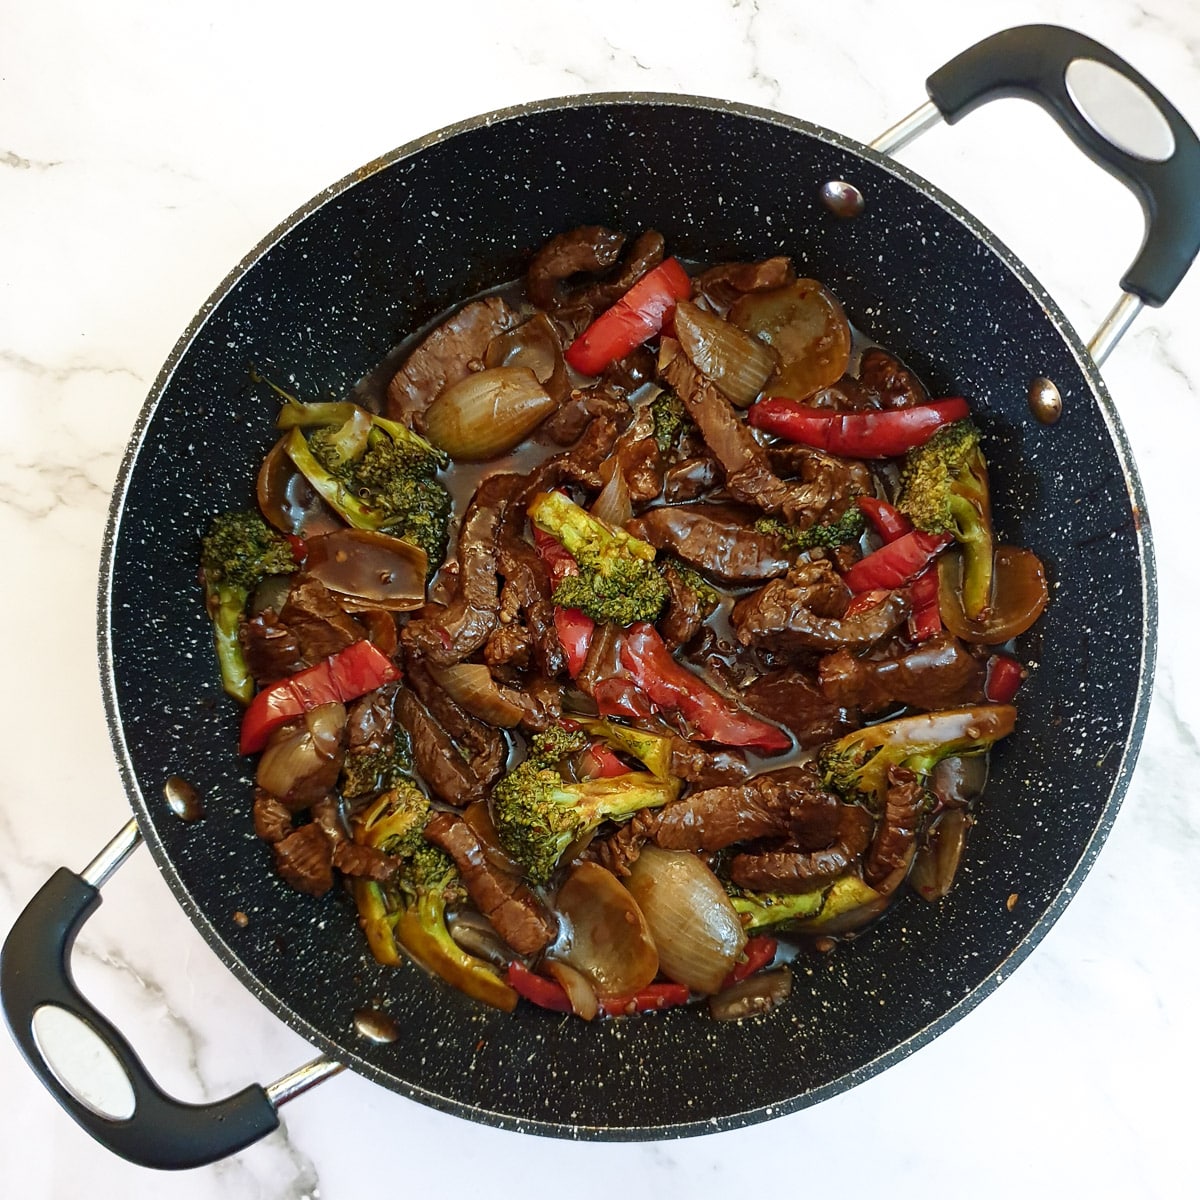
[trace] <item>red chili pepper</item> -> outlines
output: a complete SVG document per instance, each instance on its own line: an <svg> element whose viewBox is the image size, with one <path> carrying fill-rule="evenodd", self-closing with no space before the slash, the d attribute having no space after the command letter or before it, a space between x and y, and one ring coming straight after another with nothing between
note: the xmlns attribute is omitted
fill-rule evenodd
<svg viewBox="0 0 1200 1200"><path fill-rule="evenodd" d="M856 594L852 597L842 617L847 618L858 615L871 609L884 601L891 593L889 589L873 589Z"/></svg>
<svg viewBox="0 0 1200 1200"><path fill-rule="evenodd" d="M774 961L778 946L777 939L766 936L756 936L748 939L744 948L742 961L737 962L724 981L722 987L726 988L748 977Z"/></svg>
<svg viewBox="0 0 1200 1200"><path fill-rule="evenodd" d="M598 998L599 1011L607 1016L620 1016L657 1010L686 1004L689 998L689 990L685 985L674 983L652 983L633 996L616 998Z"/></svg>
<svg viewBox="0 0 1200 1200"><path fill-rule="evenodd" d="M593 742L580 756L579 765L584 778L605 778L630 773L631 768L619 759L612 750L601 742Z"/></svg>
<svg viewBox="0 0 1200 1200"><path fill-rule="evenodd" d="M592 687L592 697L596 703L599 715L605 717L614 716L634 718L645 718L653 716L656 711L655 707L647 697L641 693L631 680L617 677L611 677L597 681Z"/></svg>
<svg viewBox="0 0 1200 1200"><path fill-rule="evenodd" d="M285 537L291 545L293 557L294 561L299 565L305 561L308 552L306 542L301 536L294 534L284 534Z"/></svg>
<svg viewBox="0 0 1200 1200"><path fill-rule="evenodd" d="M576 678L585 664L595 627L595 620L578 609L554 606L554 618L556 631L567 661L567 670L571 679ZM551 535L535 527L533 533L535 548L545 563L554 583L558 583L564 578L578 573L578 566L573 556Z"/></svg>
<svg viewBox="0 0 1200 1200"><path fill-rule="evenodd" d="M839 455L857 458L885 458L899 456L927 441L940 427L969 416L968 404L962 398L948 398L906 409L843 413L814 409L790 399L771 397L758 402L749 410L749 424L786 439Z"/></svg>
<svg viewBox="0 0 1200 1200"><path fill-rule="evenodd" d="M565 990L557 982L533 973L520 963L514 960L509 964L506 975L506 982L522 997L534 1004L553 1011L571 1013L572 1006Z"/></svg>
<svg viewBox="0 0 1200 1200"><path fill-rule="evenodd" d="M1011 701L1027 675L1025 668L1016 660L1008 656L994 655L988 660L985 687L985 698L991 702L1005 705Z"/></svg>
<svg viewBox="0 0 1200 1200"><path fill-rule="evenodd" d="M326 703L351 701L401 677L400 672L392 661L369 641L360 641L312 666L259 691L245 712L241 726L240 749L243 754L255 753L264 747L272 731L287 721Z"/></svg>
<svg viewBox="0 0 1200 1200"><path fill-rule="evenodd" d="M868 555L852 566L843 576L844 582L854 593L875 589L890 589L900 587L914 579L954 539L949 533L931 534L914 530Z"/></svg>
<svg viewBox="0 0 1200 1200"><path fill-rule="evenodd" d="M885 543L889 543L912 531L913 525L908 516L887 501L864 495L857 498L857 503Z"/></svg>
<svg viewBox="0 0 1200 1200"><path fill-rule="evenodd" d="M625 357L635 348L662 330L665 320L672 314L677 301L688 297L691 292L691 280L676 258L667 258L657 267L645 275L610 308L599 317L571 344L565 355L566 361L576 370L586 375L596 375L611 363Z"/></svg>
<svg viewBox="0 0 1200 1200"><path fill-rule="evenodd" d="M678 710L705 739L726 745L755 747L767 754L780 753L791 748L792 740L782 729L748 713L675 660L652 625L641 621L628 629L621 643L620 661L642 693L659 709Z"/></svg>
<svg viewBox="0 0 1200 1200"><path fill-rule="evenodd" d="M911 588L912 608L908 626L911 640L918 643L925 641L940 631L943 627L940 613L938 573L930 566L913 580Z"/></svg>

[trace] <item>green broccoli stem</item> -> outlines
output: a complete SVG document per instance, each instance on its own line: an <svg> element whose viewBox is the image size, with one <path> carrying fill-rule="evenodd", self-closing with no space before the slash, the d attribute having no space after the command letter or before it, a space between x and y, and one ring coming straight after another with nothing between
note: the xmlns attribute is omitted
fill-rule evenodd
<svg viewBox="0 0 1200 1200"><path fill-rule="evenodd" d="M970 619L978 619L991 606L994 550L992 532L988 523L982 520L978 509L969 499L952 493L949 502L956 540L961 545L963 554L962 591L963 610Z"/></svg>
<svg viewBox="0 0 1200 1200"><path fill-rule="evenodd" d="M284 451L321 497L353 527L367 530L380 531L388 521L388 515L367 504L347 489L343 482L326 469L312 453L299 427L293 428L284 442Z"/></svg>
<svg viewBox="0 0 1200 1200"><path fill-rule="evenodd" d="M254 683L244 656L238 636L239 622L245 610L248 595L244 590L223 586L208 588L207 605L214 629L214 640L224 691L244 704L249 704L254 694Z"/></svg>

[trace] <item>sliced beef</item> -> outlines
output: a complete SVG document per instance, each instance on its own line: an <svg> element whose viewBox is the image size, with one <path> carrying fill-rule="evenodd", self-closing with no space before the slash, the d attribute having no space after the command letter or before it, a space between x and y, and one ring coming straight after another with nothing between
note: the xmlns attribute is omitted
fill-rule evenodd
<svg viewBox="0 0 1200 1200"><path fill-rule="evenodd" d="M344 874L353 877L364 877L379 882L386 882L395 875L400 866L400 859L372 847L365 846L346 840L336 844L333 855L333 865Z"/></svg>
<svg viewBox="0 0 1200 1200"><path fill-rule="evenodd" d="M794 736L802 749L809 749L838 737L857 726L856 714L844 702L831 699L807 674L795 667L788 667L766 673L739 690L739 697L746 706L765 718L783 726Z"/></svg>
<svg viewBox="0 0 1200 1200"><path fill-rule="evenodd" d="M779 444L768 449L768 456L773 469L784 479L798 477L806 487L806 504L802 520L797 523L803 527L806 519L823 522L838 520L856 496L873 493L873 481L869 467L862 461L843 458L797 444Z"/></svg>
<svg viewBox="0 0 1200 1200"><path fill-rule="evenodd" d="M335 849L349 840L341 815L339 801L332 795L327 795L312 805L311 814L313 822L321 828Z"/></svg>
<svg viewBox="0 0 1200 1200"><path fill-rule="evenodd" d="M243 620L239 625L238 638L248 670L259 687L264 687L296 673L308 665L302 653L295 633L280 622L274 611L268 610L262 614Z"/></svg>
<svg viewBox="0 0 1200 1200"><path fill-rule="evenodd" d="M803 403L812 408L840 412L860 412L880 409L877 397L852 376L846 375L836 382L819 389Z"/></svg>
<svg viewBox="0 0 1200 1200"><path fill-rule="evenodd" d="M477 835L465 821L448 813L437 813L427 823L424 832L427 839L445 851L455 862L471 900L492 923L501 938L519 954L530 955L540 952L558 935L556 922L533 893L519 878L501 870L489 860Z"/></svg>
<svg viewBox="0 0 1200 1200"><path fill-rule="evenodd" d="M640 235L615 270L602 280L583 284L561 296L553 311L555 319L569 337L573 338L583 331L597 315L611 306L648 271L658 265L664 257L665 243L661 234L651 230Z"/></svg>
<svg viewBox="0 0 1200 1200"><path fill-rule="evenodd" d="M705 749L680 736L672 736L671 773L699 788L710 788L736 783L750 776L751 769L742 752L734 749Z"/></svg>
<svg viewBox="0 0 1200 1200"><path fill-rule="evenodd" d="M661 572L668 585L669 591L666 607L658 623L658 628L668 648L673 650L690 642L700 630L706 617L706 607L700 595L684 577L674 564L668 563Z"/></svg>
<svg viewBox="0 0 1200 1200"><path fill-rule="evenodd" d="M322 896L333 887L333 847L321 827L314 823L308 823L273 845L276 869L282 878L296 890L315 896Z"/></svg>
<svg viewBox="0 0 1200 1200"><path fill-rule="evenodd" d="M615 386L610 380L605 379L592 387L584 389L573 389L568 398L538 428L537 437L539 441L548 440L559 446L569 447L578 442L596 418L605 418L615 426L612 438L627 426L633 416L626 390Z"/></svg>
<svg viewBox="0 0 1200 1200"><path fill-rule="evenodd" d="M780 288L795 282L796 276L788 257L774 257L759 262L721 264L705 270L693 282L693 293L702 297L718 312L724 312L740 296L746 293Z"/></svg>
<svg viewBox="0 0 1200 1200"><path fill-rule="evenodd" d="M878 824L864 863L863 875L866 881L873 886L881 883L893 874L906 868L913 855L927 794L912 771L902 767L893 766L888 768L885 806L883 815Z"/></svg>
<svg viewBox="0 0 1200 1200"><path fill-rule="evenodd" d="M361 625L341 608L334 594L314 577L302 574L294 577L287 599L279 615L280 622L289 628L295 637L306 665L312 665L364 639L365 632Z"/></svg>
<svg viewBox="0 0 1200 1200"><path fill-rule="evenodd" d="M875 397L880 407L887 409L909 408L929 402L929 394L917 376L892 355L878 347L873 347L864 353L859 366L858 379L861 386Z"/></svg>
<svg viewBox="0 0 1200 1200"><path fill-rule="evenodd" d="M736 885L757 891L801 893L821 887L849 871L871 841L873 822L866 810L854 805L840 805L836 840L826 848L814 850L786 847L738 854L731 861L729 868L730 878Z"/></svg>
<svg viewBox="0 0 1200 1200"><path fill-rule="evenodd" d="M563 685L543 675L531 675L519 680L512 689L505 689L505 695L522 709L521 728L530 732L540 732L558 723L563 711Z"/></svg>
<svg viewBox="0 0 1200 1200"><path fill-rule="evenodd" d="M530 635L528 629L522 624L514 622L498 626L489 637L484 649L484 660L489 667L510 666L520 670L528 666L531 653Z"/></svg>
<svg viewBox="0 0 1200 1200"><path fill-rule="evenodd" d="M605 482L601 468L612 458L622 426L608 416L598 416L590 422L583 434L571 449L557 458L556 463L559 482L575 482L592 491L599 491Z"/></svg>
<svg viewBox="0 0 1200 1200"><path fill-rule="evenodd" d="M819 665L820 684L825 696L834 703L858 707L868 712L878 711L897 703L929 711L983 703L986 665L971 653L966 645L945 631L904 654L876 660L860 659L847 649L840 650L822 659Z"/></svg>
<svg viewBox="0 0 1200 1200"><path fill-rule="evenodd" d="M709 456L705 454L687 458L668 467L664 472L662 494L666 504L683 504L698 498L715 487L720 481L719 465Z"/></svg>
<svg viewBox="0 0 1200 1200"><path fill-rule="evenodd" d="M584 857L599 864L619 878L628 877L631 872L630 868L640 855L641 848L651 838L657 822L658 812L643 810L606 837L593 840L585 852Z"/></svg>
<svg viewBox="0 0 1200 1200"><path fill-rule="evenodd" d="M564 301L562 284L573 276L585 273L593 274L608 270L617 262L626 239L624 234L599 226L583 226L554 236L533 256L527 269L526 288L529 299L537 307L553 313Z"/></svg>
<svg viewBox="0 0 1200 1200"><path fill-rule="evenodd" d="M386 685L350 703L347 710L347 745L351 751L377 751L391 743L394 725L393 707L396 689L394 685Z"/></svg>
<svg viewBox="0 0 1200 1200"><path fill-rule="evenodd" d="M519 324L521 316L501 298L491 296L470 302L433 330L411 353L389 384L386 400L387 414L392 420L419 425L420 415L446 386L467 377L472 368L480 365L492 338Z"/></svg>
<svg viewBox="0 0 1200 1200"><path fill-rule="evenodd" d="M849 618L831 615L828 599L837 576L828 562L800 562L784 579L777 579L734 605L731 618L738 640L743 645L784 653L806 650L830 651L843 647L862 649L877 643L897 629L908 616L912 605L906 591L894 591L874 607Z"/></svg>
<svg viewBox="0 0 1200 1200"><path fill-rule="evenodd" d="M461 807L486 795L487 787L460 753L449 735L437 722L413 692L406 688L400 688L396 698L396 715L411 737L414 763L419 773L436 796L446 803Z"/></svg>
<svg viewBox="0 0 1200 1200"><path fill-rule="evenodd" d="M723 583L733 584L758 582L779 577L787 573L792 564L777 536L756 532L752 527L754 510L724 505L696 504L650 508L629 525L629 531L661 550L666 551L703 573Z"/></svg>
<svg viewBox="0 0 1200 1200"><path fill-rule="evenodd" d="M281 841L293 831L293 821L291 811L282 802L261 788L256 788L252 812L254 829L257 836L266 841L274 843Z"/></svg>

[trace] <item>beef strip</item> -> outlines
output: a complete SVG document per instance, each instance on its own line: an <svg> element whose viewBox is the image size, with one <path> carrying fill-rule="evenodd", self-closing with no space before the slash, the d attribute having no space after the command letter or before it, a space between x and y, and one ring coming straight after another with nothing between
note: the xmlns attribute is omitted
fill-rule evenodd
<svg viewBox="0 0 1200 1200"><path fill-rule="evenodd" d="M657 812L642 810L607 837L593 840L582 857L598 863L613 874L620 878L628 877L631 872L630 868L640 855L641 848L651 837L657 821Z"/></svg>
<svg viewBox="0 0 1200 1200"><path fill-rule="evenodd" d="M804 401L805 405L812 408L840 412L858 412L876 410L880 407L876 395L861 385L857 379L849 375L845 375L835 383L819 389Z"/></svg>
<svg viewBox="0 0 1200 1200"><path fill-rule="evenodd" d="M531 675L519 680L513 688L503 689L505 696L522 709L521 729L532 732L540 732L558 723L563 711L563 686L554 680L542 675Z"/></svg>
<svg viewBox="0 0 1200 1200"><path fill-rule="evenodd" d="M347 745L351 751L378 751L391 742L394 725L393 706L396 689L394 685L385 685L351 703L347 710Z"/></svg>
<svg viewBox="0 0 1200 1200"><path fill-rule="evenodd" d="M569 294L554 310L555 319L570 337L578 336L598 314L612 305L647 272L662 261L665 249L665 240L657 231L649 230L639 236L613 274L609 278L581 286Z"/></svg>
<svg viewBox="0 0 1200 1200"><path fill-rule="evenodd" d="M365 633L361 625L341 608L335 596L315 577L301 574L294 577L287 598L279 615L280 622L289 628L295 637L306 665L312 665L364 639Z"/></svg>
<svg viewBox="0 0 1200 1200"><path fill-rule="evenodd" d="M928 402L929 396L924 386L914 373L892 355L878 347L873 347L864 352L859 366L858 379L862 387L876 397L880 407L887 409L908 408Z"/></svg>
<svg viewBox="0 0 1200 1200"><path fill-rule="evenodd" d="M312 820L323 830L334 849L349 839L341 815L339 801L333 795L327 795L312 805L311 812Z"/></svg>
<svg viewBox="0 0 1200 1200"><path fill-rule="evenodd" d="M254 830L258 837L272 843L281 841L293 831L292 812L278 799L261 788L256 788L252 810Z"/></svg>
<svg viewBox="0 0 1200 1200"><path fill-rule="evenodd" d="M526 292L531 302L537 307L552 313L563 304L562 283L576 274L604 272L616 263L626 239L624 234L599 226L583 226L554 236L532 256L526 274Z"/></svg>
<svg viewBox="0 0 1200 1200"><path fill-rule="evenodd" d="M407 688L399 688L396 698L396 715L411 737L414 763L419 773L436 796L446 803L461 807L476 799L481 799L487 793L487 784L478 777L450 738L412 691Z"/></svg>
<svg viewBox="0 0 1200 1200"><path fill-rule="evenodd" d="M866 881L873 886L878 885L894 873L906 868L914 853L917 834L925 807L927 793L912 770L891 765L888 769L884 813L878 824L864 863L863 873Z"/></svg>
<svg viewBox="0 0 1200 1200"><path fill-rule="evenodd" d="M491 668L502 666L510 666L520 670L528 666L531 653L530 633L524 625L514 622L499 625L489 637L484 649L484 661ZM510 588L506 581L505 592ZM502 609L504 592L502 590Z"/></svg>
<svg viewBox="0 0 1200 1200"><path fill-rule="evenodd" d="M401 864L399 858L385 853L373 847L363 846L351 841L343 841L336 844L333 855L333 865L345 875L356 877L363 877L379 882L386 882L395 875Z"/></svg>
<svg viewBox="0 0 1200 1200"><path fill-rule="evenodd" d="M474 366L480 364L493 337L517 325L521 319L520 315L500 297L490 296L470 302L429 333L411 353L389 384L386 399L387 416L393 420L420 425L420 417L445 386L465 378Z"/></svg>
<svg viewBox="0 0 1200 1200"><path fill-rule="evenodd" d="M739 690L740 699L746 706L765 718L783 726L794 735L801 749L809 749L840 736L858 725L857 714L845 706L847 702L831 699L807 674L795 667L787 667L764 674Z"/></svg>
<svg viewBox="0 0 1200 1200"><path fill-rule="evenodd" d="M427 839L442 849L454 860L470 898L483 915L489 919L502 939L519 954L530 955L540 952L557 937L557 924L530 889L517 877L500 870L488 859L477 835L465 821L448 813L437 813L427 823L424 832Z"/></svg>
<svg viewBox="0 0 1200 1200"><path fill-rule="evenodd" d="M774 290L795 282L796 276L789 259L785 257L774 257L759 262L721 264L705 270L693 282L693 294L704 298L716 311L723 313L740 296L748 292Z"/></svg>
<svg viewBox="0 0 1200 1200"><path fill-rule="evenodd" d="M670 773L700 788L709 788L736 783L747 778L752 772L742 752L735 749L705 749L678 735L672 735Z"/></svg>
<svg viewBox="0 0 1200 1200"><path fill-rule="evenodd" d="M772 535L759 533L752 528L753 511L728 505L696 504L657 507L647 510L628 526L629 531L660 550L667 551L709 577L727 584L759 582L785 575L792 564L778 538Z"/></svg>
<svg viewBox="0 0 1200 1200"><path fill-rule="evenodd" d="M603 380L590 388L572 390L567 400L538 427L537 436L538 441L550 441L559 446L570 447L578 441L596 418L605 417L615 426L613 437L629 423L632 413L625 389L616 387L610 380Z"/></svg>
<svg viewBox="0 0 1200 1200"><path fill-rule="evenodd" d="M720 479L719 466L709 455L704 454L685 459L665 468L662 493L665 502L670 505L681 504L694 500L715 487Z"/></svg>
<svg viewBox="0 0 1200 1200"><path fill-rule="evenodd" d="M273 845L276 869L282 878L296 890L315 896L322 896L332 888L334 882L333 869L333 847L319 824L309 822Z"/></svg>
<svg viewBox="0 0 1200 1200"><path fill-rule="evenodd" d="M896 703L929 711L977 704L983 702L986 671L984 663L970 653L966 645L949 633L941 632L912 650L897 656L875 660L861 659L845 648L821 659L818 669L821 688L830 701L838 704L856 706L868 712L878 711Z"/></svg>
<svg viewBox="0 0 1200 1200"><path fill-rule="evenodd" d="M259 687L265 687L295 673L309 665L302 654L295 633L281 622L271 609L263 613L239 622L238 638L248 670Z"/></svg>
<svg viewBox="0 0 1200 1200"><path fill-rule="evenodd" d="M510 474L490 475L479 485L463 517L459 531L456 559L458 564L458 591L445 610L412 620L405 628L401 640L407 652L439 666L448 666L468 658L483 646L496 626L500 603L497 573L497 535L506 507L522 483L522 476Z"/></svg>
<svg viewBox="0 0 1200 1200"><path fill-rule="evenodd" d="M838 520L855 496L872 494L874 484L870 469L865 462L840 457L798 444L780 444L768 448L768 456L773 469L783 478L798 478L809 487L810 506L808 511L817 520L824 522Z"/></svg>
<svg viewBox="0 0 1200 1200"><path fill-rule="evenodd" d="M558 482L575 482L592 491L600 491L605 481L601 469L612 457L621 429L616 421L607 416L598 416L590 422L583 434L572 448L564 454L558 456L555 463Z"/></svg>
<svg viewBox="0 0 1200 1200"><path fill-rule="evenodd" d="M893 632L908 616L911 606L908 593L896 590L874 607L849 618L829 614L831 589L841 585L828 561L801 561L782 579L773 580L763 588L735 604L730 618L741 645L787 653L803 650L831 651L840 647L865 648L875 644Z"/></svg>
<svg viewBox="0 0 1200 1200"><path fill-rule="evenodd" d="M663 576L668 585L669 591L666 607L658 623L659 631L669 649L673 650L690 642L702 627L706 615L705 606L700 595L685 579L676 566L668 562L662 569Z"/></svg>
<svg viewBox="0 0 1200 1200"><path fill-rule="evenodd" d="M866 810L854 805L843 805L839 807L836 840L828 848L809 850L788 847L737 854L729 863L730 879L739 886L758 891L800 893L821 887L849 871L871 841L873 822Z"/></svg>

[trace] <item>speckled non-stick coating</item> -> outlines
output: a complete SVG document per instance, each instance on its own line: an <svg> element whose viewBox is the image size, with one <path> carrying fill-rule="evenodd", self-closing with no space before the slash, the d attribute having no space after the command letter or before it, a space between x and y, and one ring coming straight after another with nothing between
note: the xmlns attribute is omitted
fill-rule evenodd
<svg viewBox="0 0 1200 1200"><path fill-rule="evenodd" d="M1055 918L1097 853L1127 783L1144 721L1153 657L1154 599L1149 534L1129 450L1100 378L1055 306L1010 254L954 205L912 174L833 134L776 114L708 101L666 96L597 96L533 105L464 124L396 152L330 189L268 238L227 280L180 342L147 401L114 501L100 606L101 649L114 742L139 823L166 878L197 926L238 977L288 1024L366 1076L437 1107L506 1127L567 1136L617 1138L690 1134L757 1121L820 1100L895 1061L946 1027L1008 974ZM1034 672L1021 693L1019 731L994 754L992 777L956 888L936 906L909 897L861 941L799 960L791 1002L769 1017L735 1025L711 1022L702 1006L628 1020L581 1023L523 1005L511 1016L478 1007L411 966L388 971L373 964L344 899L299 896L272 874L269 851L250 828L251 764L236 752L239 709L221 693L196 578L198 539L213 512L251 502L254 470L273 437L274 404L247 386L247 362L264 364L311 396L343 392L407 333L473 292L517 276L531 251L556 231L596 221L629 231L659 228L675 254L710 261L785 254L840 295L853 322L915 366L935 393L967 395L986 433L1001 538L1036 548L1049 570L1053 603L1022 649ZM170 814L160 788L173 773L192 781L205 797L207 819L189 826ZM863 216L839 222L819 203L818 188L831 177L852 180L868 198ZM355 1037L350 1018L366 1002L388 1010L402 1031L396 1044L375 1046ZM1026 408L1028 381L1044 374L1061 388L1065 416L1047 429Z"/></svg>

